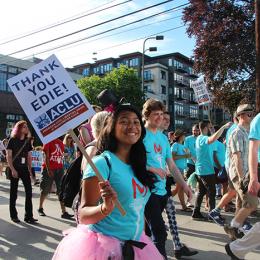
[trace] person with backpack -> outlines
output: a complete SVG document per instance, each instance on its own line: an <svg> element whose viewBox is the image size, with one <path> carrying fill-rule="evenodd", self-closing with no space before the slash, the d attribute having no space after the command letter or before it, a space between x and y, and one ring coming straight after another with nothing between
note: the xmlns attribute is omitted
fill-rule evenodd
<svg viewBox="0 0 260 260"><path fill-rule="evenodd" d="M70 165L67 171L62 178L61 185L61 191L59 195L59 200L64 203L65 207L72 207L75 211L76 216L78 215L77 208L73 208L77 206L77 201L73 204L74 200L79 192L80 190L80 185L82 177L82 171L86 168L87 164L87 160L81 155L74 160ZM91 126L93 133L94 140L88 144L85 148L88 155L91 158L98 154L98 150L96 146L98 136L99 136L101 131L105 125L107 119L109 115L109 113L105 111L97 112L93 117L91 121Z"/></svg>
<svg viewBox="0 0 260 260"><path fill-rule="evenodd" d="M46 216L43 208L43 204L52 187L53 182L54 180L56 185L57 191L57 196L60 193L61 181L63 174L63 161L64 145L62 141L58 139L55 139L48 143L43 146L43 150L45 154L45 159L42 166L42 175L40 185L40 196L39 207L38 212L40 216ZM74 215L69 214L66 210L64 205L61 201L60 204L62 213L61 218L67 219L71 219Z"/></svg>
<svg viewBox="0 0 260 260"><path fill-rule="evenodd" d="M150 196L150 190L153 186L154 180L153 175L149 174L146 168L146 151L143 142L145 131L140 113L133 107L129 105L120 105L109 119L98 140L97 147L102 154L94 158L94 163L105 181L99 182L92 168L88 165L83 174L81 203L79 211L79 217L80 223L77 228L71 231L60 243L53 257L53 260L64 260L75 259L79 260L92 259L106 260L109 259L130 259L141 260L145 259L162 260L163 258L151 241L143 232L144 226L144 212L145 206ZM115 206L115 199L117 198L127 213L123 217ZM107 156L110 166L109 166L105 157Z"/></svg>

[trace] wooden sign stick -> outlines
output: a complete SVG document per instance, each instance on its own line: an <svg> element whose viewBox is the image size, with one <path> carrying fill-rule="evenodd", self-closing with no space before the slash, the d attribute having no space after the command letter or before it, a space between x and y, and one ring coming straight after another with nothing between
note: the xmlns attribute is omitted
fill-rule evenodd
<svg viewBox="0 0 260 260"><path fill-rule="evenodd" d="M72 129L71 128L68 132L70 136L71 136L78 147L83 155L86 159L88 163L91 167L95 173L98 178L100 182L104 182L105 181L101 174L99 172L97 168L90 157L89 156L82 145ZM123 216L127 215L126 214L126 213L122 206L118 200L116 200L115 205L118 209L122 215Z"/></svg>

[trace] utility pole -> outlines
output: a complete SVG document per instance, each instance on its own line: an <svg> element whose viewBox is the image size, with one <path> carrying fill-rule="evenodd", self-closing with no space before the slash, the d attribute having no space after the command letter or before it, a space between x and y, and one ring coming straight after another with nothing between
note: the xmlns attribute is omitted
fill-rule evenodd
<svg viewBox="0 0 260 260"><path fill-rule="evenodd" d="M256 112L259 113L260 111L260 0L255 0L255 24L256 50Z"/></svg>

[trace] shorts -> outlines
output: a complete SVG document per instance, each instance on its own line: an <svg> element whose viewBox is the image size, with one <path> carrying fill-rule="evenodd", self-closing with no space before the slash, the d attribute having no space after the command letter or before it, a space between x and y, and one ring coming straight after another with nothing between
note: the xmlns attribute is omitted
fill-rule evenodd
<svg viewBox="0 0 260 260"><path fill-rule="evenodd" d="M50 177L48 174L48 173L47 169L43 169L42 172L41 180L40 185L40 190L43 195L48 195L48 194L50 191L54 180L55 181L57 192L57 194L58 196L61 190L61 182L63 175L63 169L60 169L52 170L53 174L54 172L54 177Z"/></svg>
<svg viewBox="0 0 260 260"><path fill-rule="evenodd" d="M238 177L236 176L232 181L233 186L236 191L238 195L238 199L242 202L242 207L245 208L257 208L258 204L258 197L254 196L253 196L247 192L244 194L240 187L240 185Z"/></svg>

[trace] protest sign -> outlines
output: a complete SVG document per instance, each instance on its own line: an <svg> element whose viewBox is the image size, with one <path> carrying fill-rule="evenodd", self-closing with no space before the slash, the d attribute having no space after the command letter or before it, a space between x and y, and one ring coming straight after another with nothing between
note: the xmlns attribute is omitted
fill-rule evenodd
<svg viewBox="0 0 260 260"><path fill-rule="evenodd" d="M80 124L85 121L95 113L87 100L81 93L76 85L54 54L45 60L35 65L26 71L14 77L10 78L7 82L23 109L39 137L44 144L65 134L69 129L77 127Z"/></svg>
<svg viewBox="0 0 260 260"><path fill-rule="evenodd" d="M194 81L191 81L190 86L194 91L196 100L198 103L198 105L205 105L211 103L212 103L211 97L206 85L205 80L204 82L204 77L200 77L200 78Z"/></svg>
<svg viewBox="0 0 260 260"><path fill-rule="evenodd" d="M32 160L32 168L34 168L35 173L39 173L41 172L41 168L43 163L43 152L41 151L32 150L31 152Z"/></svg>

